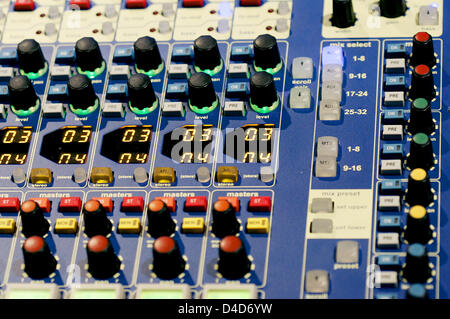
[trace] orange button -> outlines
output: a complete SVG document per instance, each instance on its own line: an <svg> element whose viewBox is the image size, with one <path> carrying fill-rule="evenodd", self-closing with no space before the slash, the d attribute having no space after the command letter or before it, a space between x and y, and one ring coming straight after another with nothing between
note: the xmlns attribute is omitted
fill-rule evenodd
<svg viewBox="0 0 450 319"><path fill-rule="evenodd" d="M31 198L29 199L35 201L43 212L47 213L51 211L51 203L48 198Z"/></svg>
<svg viewBox="0 0 450 319"><path fill-rule="evenodd" d="M236 213L240 211L240 201L238 197L218 197L218 200L225 200L229 202L233 207Z"/></svg>
<svg viewBox="0 0 450 319"><path fill-rule="evenodd" d="M159 200L163 201L171 212L175 212L176 210L176 206L177 204L175 198L171 197L157 197L153 199L155 200Z"/></svg>
<svg viewBox="0 0 450 319"><path fill-rule="evenodd" d="M107 213L108 212L112 212L113 210L113 202L111 198L109 197L96 197L91 199L99 201Z"/></svg>

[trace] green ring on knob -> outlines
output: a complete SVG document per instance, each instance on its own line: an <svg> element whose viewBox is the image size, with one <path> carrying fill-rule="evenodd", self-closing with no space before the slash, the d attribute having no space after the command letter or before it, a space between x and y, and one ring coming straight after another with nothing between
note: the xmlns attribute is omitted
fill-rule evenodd
<svg viewBox="0 0 450 319"><path fill-rule="evenodd" d="M273 68L264 69L260 67L256 66L255 61L253 64L255 71L259 72L264 71L272 75L278 72L282 69L283 65L283 64L282 60L278 65Z"/></svg>
<svg viewBox="0 0 450 319"><path fill-rule="evenodd" d="M33 80L38 78L44 75L48 70L48 64L49 63L45 62L45 66L37 72L26 72L21 69L20 70L20 74L27 77L28 79Z"/></svg>
<svg viewBox="0 0 450 319"><path fill-rule="evenodd" d="M105 70L106 66L105 61L103 61L101 66L93 71L84 71L79 67L77 67L77 71L79 74L83 74L87 76L88 78L92 79L96 77L101 74Z"/></svg>
<svg viewBox="0 0 450 319"><path fill-rule="evenodd" d="M223 61L221 60L220 64L213 69L204 69L204 70L194 65L194 68L196 72L202 72L207 74L211 76L211 77L215 75L221 71L223 67Z"/></svg>
<svg viewBox="0 0 450 319"><path fill-rule="evenodd" d="M131 111L136 114L139 115L144 115L148 114L152 112L157 108L159 100L158 101L158 97L156 97L156 99L152 105L151 107L147 107L143 109L140 109L132 106L130 102L128 102L128 105Z"/></svg>
<svg viewBox="0 0 450 319"><path fill-rule="evenodd" d="M275 110L279 105L280 100L279 98L270 106L265 106L261 107L256 105L251 102L251 98L249 104L253 111L264 114L269 113Z"/></svg>
<svg viewBox="0 0 450 319"><path fill-rule="evenodd" d="M137 73L145 74L150 77L150 78L155 76L162 72L164 68L164 62L162 62L157 68L157 69L146 71L139 69L136 64L135 67Z"/></svg>
<svg viewBox="0 0 450 319"><path fill-rule="evenodd" d="M40 100L39 98L36 100L36 104L25 111L25 110L16 109L12 104L11 106L12 112L19 116L28 116L34 113L39 109L40 105Z"/></svg>
<svg viewBox="0 0 450 319"><path fill-rule="evenodd" d="M94 105L89 107L86 109L77 109L71 104L69 104L69 107L71 111L75 114L79 116L84 116L89 114L93 112L98 108L99 104L99 102L97 98Z"/></svg>

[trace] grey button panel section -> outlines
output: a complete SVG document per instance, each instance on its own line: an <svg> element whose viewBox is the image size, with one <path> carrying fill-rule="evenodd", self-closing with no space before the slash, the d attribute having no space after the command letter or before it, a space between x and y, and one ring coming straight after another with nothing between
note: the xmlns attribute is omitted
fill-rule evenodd
<svg viewBox="0 0 450 319"><path fill-rule="evenodd" d="M343 80L343 73L342 66L335 64L327 64L329 65L324 65L322 71L322 82L332 82L334 81L342 84Z"/></svg>
<svg viewBox="0 0 450 319"><path fill-rule="evenodd" d="M201 183L207 183L209 182L211 178L211 174L209 168L204 166L199 168L198 167L196 174L197 180Z"/></svg>
<svg viewBox="0 0 450 319"><path fill-rule="evenodd" d="M109 74L110 74L110 78L115 79L123 80L127 80L129 76L130 72L129 66L127 65L115 65L111 66Z"/></svg>
<svg viewBox="0 0 450 319"><path fill-rule="evenodd" d="M321 100L331 100L341 102L342 98L342 83L335 81L330 81L322 83Z"/></svg>
<svg viewBox="0 0 450 319"><path fill-rule="evenodd" d="M0 80L10 80L10 78L14 76L14 69L11 67L0 67Z"/></svg>
<svg viewBox="0 0 450 319"><path fill-rule="evenodd" d="M110 18L111 18L117 15L117 11L114 5L113 5L110 4L105 6L105 14L104 12L105 17Z"/></svg>
<svg viewBox="0 0 450 319"><path fill-rule="evenodd" d="M277 19L276 21L275 30L281 33L289 30L289 26L288 22L290 22L286 19Z"/></svg>
<svg viewBox="0 0 450 319"><path fill-rule="evenodd" d="M402 161L400 160L381 160L381 162L380 173L384 175L402 175Z"/></svg>
<svg viewBox="0 0 450 319"><path fill-rule="evenodd" d="M233 78L247 78L248 76L249 68L247 63L232 63L234 64L230 64L228 70L228 77Z"/></svg>
<svg viewBox="0 0 450 319"><path fill-rule="evenodd" d="M223 114L227 116L245 116L246 112L246 110L245 103L241 101L226 101L223 110Z"/></svg>
<svg viewBox="0 0 450 319"><path fill-rule="evenodd" d="M260 168L260 171L259 176L261 181L265 183L269 183L273 181L274 177L274 172L272 167L268 166L264 166Z"/></svg>
<svg viewBox="0 0 450 319"><path fill-rule="evenodd" d="M158 29L159 33L164 34L169 33L171 30L170 23L167 21L160 21L158 27Z"/></svg>
<svg viewBox="0 0 450 319"><path fill-rule="evenodd" d="M67 66L54 66L51 70L51 78L54 80L63 80L68 81L71 76L71 68L68 64Z"/></svg>
<svg viewBox="0 0 450 319"><path fill-rule="evenodd" d="M58 17L59 17L60 14L59 9L57 6L50 6L48 10L48 16L50 19L54 19Z"/></svg>
<svg viewBox="0 0 450 319"><path fill-rule="evenodd" d="M1 119L5 119L7 116L7 108L4 104L0 104L0 117Z"/></svg>
<svg viewBox="0 0 450 319"><path fill-rule="evenodd" d="M220 33L226 33L230 31L230 27L228 19L221 19L218 21L217 32Z"/></svg>
<svg viewBox="0 0 450 319"><path fill-rule="evenodd" d="M162 7L162 15L165 17L169 17L173 15L175 13L174 10L173 4L168 3L164 3Z"/></svg>
<svg viewBox="0 0 450 319"><path fill-rule="evenodd" d="M122 103L104 103L102 110L102 115L105 117L124 117L125 113L125 111Z"/></svg>
<svg viewBox="0 0 450 319"><path fill-rule="evenodd" d="M401 91L394 91L390 92L385 92L384 97L384 105L387 106L400 107L404 107L405 101L405 93Z"/></svg>
<svg viewBox="0 0 450 319"><path fill-rule="evenodd" d="M134 170L133 175L135 182L140 184L145 183L148 181L148 175L146 169L143 167L138 167Z"/></svg>
<svg viewBox="0 0 450 319"><path fill-rule="evenodd" d="M385 140L403 140L403 126L401 125L383 125L382 138Z"/></svg>
<svg viewBox="0 0 450 319"><path fill-rule="evenodd" d="M44 34L48 36L51 36L57 33L57 29L54 23L46 23L44 27Z"/></svg>
<svg viewBox="0 0 450 319"><path fill-rule="evenodd" d="M336 177L337 173L337 163L336 158L332 157L328 157L322 156L323 157L318 157L316 158L315 167L315 176L318 177L326 177L330 178L332 177Z"/></svg>
<svg viewBox="0 0 450 319"><path fill-rule="evenodd" d="M376 288L383 287L394 287L394 288L398 287L398 272L394 271L381 271L376 274L375 275L375 286Z"/></svg>
<svg viewBox="0 0 450 319"><path fill-rule="evenodd" d="M323 136L318 138L317 145L317 156L321 157L324 156L334 157L337 158L338 156L339 143L337 137L329 136Z"/></svg>
<svg viewBox="0 0 450 319"><path fill-rule="evenodd" d="M402 58L396 58L392 59L386 59L385 67L386 73L390 74L399 73L404 74L406 71L406 60Z"/></svg>
<svg viewBox="0 0 450 319"><path fill-rule="evenodd" d="M77 167L79 168L75 168L73 174L74 181L79 184L82 184L86 182L87 178L87 173L85 169L81 167Z"/></svg>
<svg viewBox="0 0 450 319"><path fill-rule="evenodd" d="M65 109L63 103L47 103L43 105L43 116L47 118L64 118L65 116Z"/></svg>
<svg viewBox="0 0 450 319"><path fill-rule="evenodd" d="M293 109L309 109L311 106L311 93L310 88L306 87L294 87L290 89L289 103L289 107Z"/></svg>
<svg viewBox="0 0 450 319"><path fill-rule="evenodd" d="M335 255L337 264L338 263L344 263L348 264L353 263L359 263L359 245L357 241L344 240L337 242L336 251L336 255Z"/></svg>
<svg viewBox="0 0 450 319"><path fill-rule="evenodd" d="M341 117L341 108L338 101L327 100L323 100L320 102L319 111L319 120L324 121L339 121Z"/></svg>
<svg viewBox="0 0 450 319"><path fill-rule="evenodd" d="M102 34L107 35L112 34L114 32L114 28L112 23L109 21L107 21L102 23Z"/></svg>
<svg viewBox="0 0 450 319"><path fill-rule="evenodd" d="M333 223L331 219L313 219L311 222L310 229L310 233L332 233L333 231Z"/></svg>
<svg viewBox="0 0 450 319"><path fill-rule="evenodd" d="M184 116L185 112L184 106L182 102L165 102L162 107L162 112L163 116L182 117Z"/></svg>
<svg viewBox="0 0 450 319"><path fill-rule="evenodd" d="M334 211L334 203L332 199L330 198L314 198L312 199L311 208L311 212L314 213L333 213Z"/></svg>
<svg viewBox="0 0 450 319"><path fill-rule="evenodd" d="M438 25L439 23L439 13L438 8L430 5L431 6L421 6L419 10L419 17L418 19L419 25Z"/></svg>
<svg viewBox="0 0 450 319"><path fill-rule="evenodd" d="M328 293L330 284L330 281L328 272L324 270L311 270L306 273L305 284L305 291L308 293Z"/></svg>
<svg viewBox="0 0 450 319"><path fill-rule="evenodd" d="M277 13L280 15L285 15L290 13L290 9L289 4L287 1L283 1L278 3Z"/></svg>
<svg viewBox="0 0 450 319"><path fill-rule="evenodd" d="M381 211L400 211L401 209L401 200L400 196L379 196L378 205L378 209Z"/></svg>
<svg viewBox="0 0 450 319"><path fill-rule="evenodd" d="M170 64L168 70L169 78L174 79L187 79L189 75L189 66L186 64Z"/></svg>
<svg viewBox="0 0 450 319"><path fill-rule="evenodd" d="M21 168L15 168L13 171L12 175L12 179L14 183L19 184L21 184L25 182L26 180L26 175L25 171Z"/></svg>
<svg viewBox="0 0 450 319"><path fill-rule="evenodd" d="M380 248L391 248L395 249L399 248L400 244L400 240L399 235L398 233L378 233L377 236L377 247Z"/></svg>
<svg viewBox="0 0 450 319"><path fill-rule="evenodd" d="M312 58L306 57L296 57L298 58L294 58L292 65L292 77L295 79L311 79L313 76L313 62Z"/></svg>

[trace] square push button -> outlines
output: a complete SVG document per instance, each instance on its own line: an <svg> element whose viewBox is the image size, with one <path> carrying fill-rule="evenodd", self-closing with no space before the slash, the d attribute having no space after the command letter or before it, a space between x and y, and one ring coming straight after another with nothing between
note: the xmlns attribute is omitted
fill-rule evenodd
<svg viewBox="0 0 450 319"><path fill-rule="evenodd" d="M334 203L331 198L314 198L312 199L311 208L311 212L314 213L333 213L334 209Z"/></svg>
<svg viewBox="0 0 450 319"><path fill-rule="evenodd" d="M331 219L313 219L310 226L310 232L313 233L332 233L333 229L333 223Z"/></svg>
<svg viewBox="0 0 450 319"><path fill-rule="evenodd" d="M327 100L323 100L320 102L319 111L319 120L324 121L340 121L341 115L341 108L338 101Z"/></svg>
<svg viewBox="0 0 450 319"><path fill-rule="evenodd" d="M337 158L338 156L338 145L339 147L338 139L337 137L329 136L323 136L318 138L317 145L317 156L320 157L325 156Z"/></svg>
<svg viewBox="0 0 450 319"><path fill-rule="evenodd" d="M339 263L347 263L345 264L354 263L358 263L359 261L359 245L357 241L352 241L342 240L337 243L336 250L336 262Z"/></svg>
<svg viewBox="0 0 450 319"><path fill-rule="evenodd" d="M292 77L295 79L311 79L313 76L313 62L312 58L306 57L296 57L298 58L294 58L292 65Z"/></svg>
<svg viewBox="0 0 450 319"><path fill-rule="evenodd" d="M311 95L310 88L300 87L294 87L290 89L289 103L289 107L292 109L309 109L311 106Z"/></svg>
<svg viewBox="0 0 450 319"><path fill-rule="evenodd" d="M337 165L336 158L332 157L323 156L321 157L317 157L316 161L315 162L315 175L316 177L329 178L336 177L337 175Z"/></svg>
<svg viewBox="0 0 450 319"><path fill-rule="evenodd" d="M329 289L329 275L327 271L323 270L311 270L306 273L305 287L305 291L308 293L328 293Z"/></svg>

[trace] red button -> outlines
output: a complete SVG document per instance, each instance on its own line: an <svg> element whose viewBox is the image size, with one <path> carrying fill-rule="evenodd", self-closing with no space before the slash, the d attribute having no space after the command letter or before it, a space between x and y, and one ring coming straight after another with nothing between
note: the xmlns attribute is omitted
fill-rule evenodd
<svg viewBox="0 0 450 319"><path fill-rule="evenodd" d="M126 8L146 8L147 4L146 0L126 0Z"/></svg>
<svg viewBox="0 0 450 319"><path fill-rule="evenodd" d="M241 0L240 3L241 6L260 6L261 4L261 0Z"/></svg>
<svg viewBox="0 0 450 319"><path fill-rule="evenodd" d="M0 198L0 211L3 212L18 212L20 208L20 200L17 198L11 197L13 198Z"/></svg>
<svg viewBox="0 0 450 319"><path fill-rule="evenodd" d="M113 202L111 198L107 197L96 197L91 199L99 201L101 205L102 205L106 212L112 212L113 210Z"/></svg>
<svg viewBox="0 0 450 319"><path fill-rule="evenodd" d="M267 196L261 196L259 197L251 197L248 206L248 210L254 212L270 212L271 210L271 197Z"/></svg>
<svg viewBox="0 0 450 319"><path fill-rule="evenodd" d="M239 212L240 210L240 201L238 197L218 197L218 200L225 200L229 202L232 206L234 208L235 212Z"/></svg>
<svg viewBox="0 0 450 319"><path fill-rule="evenodd" d="M63 197L65 198L61 198L59 205L59 211L62 212L80 212L81 210L82 202L80 197Z"/></svg>
<svg viewBox="0 0 450 319"><path fill-rule="evenodd" d="M140 197L124 197L122 201L121 207L121 211L126 212L143 212L144 208L144 201L143 197L138 196Z"/></svg>
<svg viewBox="0 0 450 319"><path fill-rule="evenodd" d="M203 7L204 5L204 1L202 0L183 0L183 7Z"/></svg>
<svg viewBox="0 0 450 319"><path fill-rule="evenodd" d="M415 36L416 40L420 42L426 42L430 39L430 35L426 32L418 32Z"/></svg>
<svg viewBox="0 0 450 319"><path fill-rule="evenodd" d="M153 245L153 248L158 252L162 254L166 254L172 251L175 247L175 240L167 236L162 236L155 240L155 241Z"/></svg>
<svg viewBox="0 0 450 319"><path fill-rule="evenodd" d="M34 1L32 0L16 0L14 5L14 9L17 11L30 11L34 10L35 6Z"/></svg>
<svg viewBox="0 0 450 319"><path fill-rule="evenodd" d="M25 250L30 253L35 253L40 251L44 249L45 245L45 242L43 238L38 236L32 236L25 240L24 244L23 245L24 250Z"/></svg>
<svg viewBox="0 0 450 319"><path fill-rule="evenodd" d="M184 206L184 210L188 212L206 212L207 208L207 200L206 196L197 196L195 197L187 197Z"/></svg>
<svg viewBox="0 0 450 319"><path fill-rule="evenodd" d="M86 10L90 8L91 7L90 2L90 0L70 0L70 5L73 6L77 6L82 10Z"/></svg>
<svg viewBox="0 0 450 319"><path fill-rule="evenodd" d="M171 212L175 212L176 210L176 202L175 198L171 197L156 197L155 200L159 200L163 201Z"/></svg>
<svg viewBox="0 0 450 319"><path fill-rule="evenodd" d="M105 237L101 235L96 235L89 240L88 244L88 248L91 252L95 252L97 253L101 252L106 251L109 245L109 240Z"/></svg>
<svg viewBox="0 0 450 319"><path fill-rule="evenodd" d="M419 65L415 67L415 72L419 75L426 75L430 72L430 68L426 65Z"/></svg>
<svg viewBox="0 0 450 319"><path fill-rule="evenodd" d="M48 198L30 198L29 200L35 201L43 212L47 213L51 211L51 204Z"/></svg>

